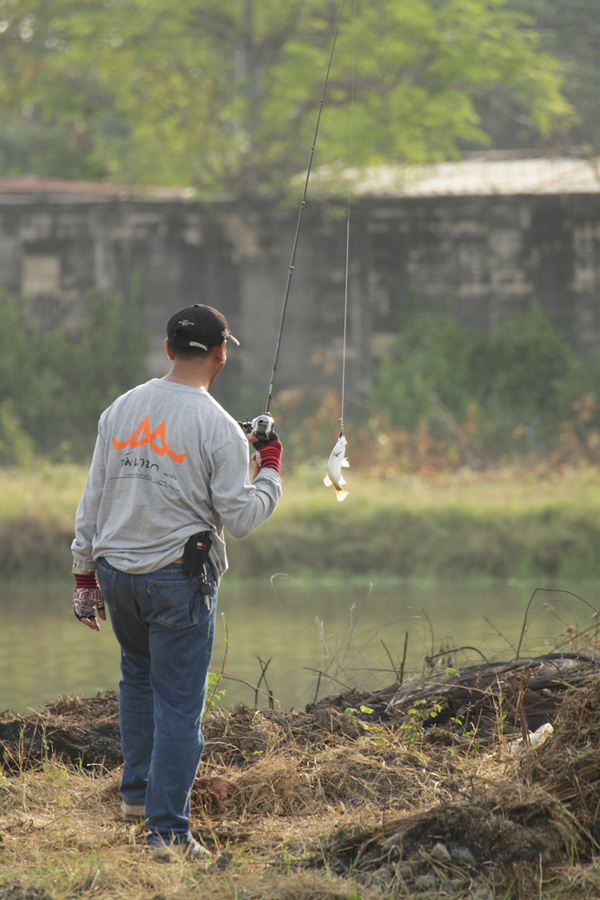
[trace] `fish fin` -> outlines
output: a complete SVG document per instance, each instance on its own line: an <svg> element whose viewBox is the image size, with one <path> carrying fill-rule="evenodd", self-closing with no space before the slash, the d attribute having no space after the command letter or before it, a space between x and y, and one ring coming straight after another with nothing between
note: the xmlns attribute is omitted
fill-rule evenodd
<svg viewBox="0 0 600 900"><path fill-rule="evenodd" d="M342 467L350 467L350 465L349 461L345 458L344 458L341 463Z"/></svg>
<svg viewBox="0 0 600 900"><path fill-rule="evenodd" d="M346 483L345 478L344 480L343 476L340 476L339 483L339 485L345 485Z"/></svg>
<svg viewBox="0 0 600 900"><path fill-rule="evenodd" d="M348 495L349 492L345 491L337 491L336 493L337 501L340 502L344 500Z"/></svg>
<svg viewBox="0 0 600 900"><path fill-rule="evenodd" d="M323 480L325 486L331 486L332 482L328 475L326 475Z"/></svg>

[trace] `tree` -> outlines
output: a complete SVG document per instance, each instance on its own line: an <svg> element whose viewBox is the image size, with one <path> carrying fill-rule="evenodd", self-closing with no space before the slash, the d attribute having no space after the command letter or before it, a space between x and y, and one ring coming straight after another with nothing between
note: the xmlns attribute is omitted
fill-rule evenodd
<svg viewBox="0 0 600 900"><path fill-rule="evenodd" d="M600 5L594 0L507 0L507 8L525 16L538 36L540 48L557 60L563 83L563 94L574 110L574 117L549 135L541 134L506 87L499 83L490 90L477 96L474 104L495 149L537 148L569 153L596 155L600 149L600 126L597 114L597 98L600 87Z"/></svg>
<svg viewBox="0 0 600 900"><path fill-rule="evenodd" d="M106 0L102 5L73 0L4 0L0 5L0 114L5 124L0 142L0 172L111 179L137 185L192 185L204 191L276 189L293 173L305 169L339 9L339 0L224 0ZM431 160L455 153L459 142L486 142L475 108L474 98L501 84L540 133L547 134L569 117L570 107L560 93L560 79L554 59L540 50L538 36L521 14L507 9L505 0L382 0L348 3L337 41L317 150L320 163L351 159L354 164Z"/></svg>
<svg viewBox="0 0 600 900"><path fill-rule="evenodd" d="M540 46L559 60L564 79L564 94L576 111L576 120L572 128L562 136L563 144L580 145L588 152L597 153L600 149L600 123L598 117L598 95L600 91L600 4L595 0L509 0L509 6L530 16L534 26L540 37Z"/></svg>

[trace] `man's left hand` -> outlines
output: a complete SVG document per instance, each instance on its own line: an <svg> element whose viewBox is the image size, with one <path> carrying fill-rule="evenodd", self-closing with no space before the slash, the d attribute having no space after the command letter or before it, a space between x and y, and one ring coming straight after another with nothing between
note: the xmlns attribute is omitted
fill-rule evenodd
<svg viewBox="0 0 600 900"><path fill-rule="evenodd" d="M74 593L72 608L78 621L95 631L99 631L100 627L96 618L96 611L100 620L106 620L105 604L94 573L90 573L86 575L76 575L77 586Z"/></svg>

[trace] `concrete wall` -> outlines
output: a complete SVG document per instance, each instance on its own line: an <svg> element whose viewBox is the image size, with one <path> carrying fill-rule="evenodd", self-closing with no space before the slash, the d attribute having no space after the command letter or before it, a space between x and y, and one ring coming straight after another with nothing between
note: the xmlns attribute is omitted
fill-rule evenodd
<svg viewBox="0 0 600 900"><path fill-rule="evenodd" d="M0 284L25 298L38 326L64 323L75 330L86 327L86 298L93 289L130 295L137 283L141 292L153 375L166 371L162 347L166 319L174 310L193 302L205 302L223 309L243 347L230 350L230 372L241 386L267 392L299 209L258 201L217 200L209 202L55 194L0 194ZM352 209L350 231L347 390L364 392L369 385L378 359L402 326L416 310L448 312L482 330L538 301L582 355L600 345L600 193L567 195L363 198ZM343 330L346 236L345 208L312 200L304 212L277 370L276 388L340 386Z"/></svg>

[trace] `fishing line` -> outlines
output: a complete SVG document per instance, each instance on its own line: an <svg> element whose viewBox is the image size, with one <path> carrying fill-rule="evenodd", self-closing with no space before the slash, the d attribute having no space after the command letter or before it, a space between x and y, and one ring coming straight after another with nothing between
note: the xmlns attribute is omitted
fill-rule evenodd
<svg viewBox="0 0 600 900"><path fill-rule="evenodd" d="M347 195L346 234L345 266L344 302L342 358L341 403L340 426L340 437L344 435L345 386L346 378L347 334L349 298L350 237L350 188L348 188ZM350 142L349 165L352 166L354 122L355 79L356 63L356 0L354 0L353 10L352 43L352 64L350 118Z"/></svg>
<svg viewBox="0 0 600 900"><path fill-rule="evenodd" d="M265 414L269 416L274 387L275 375L277 370L283 329L288 303L290 290L294 267L300 229L303 213L306 203L306 199L321 117L334 53L345 4L345 0L342 0L333 38L331 50L323 86L312 146L310 151L309 160L299 212L285 290L280 322L270 379L265 406Z"/></svg>
<svg viewBox="0 0 600 900"><path fill-rule="evenodd" d="M344 299L344 318L343 331L342 354L342 370L341 393L340 437L344 435L344 418L345 396L346 364L347 334L348 304L349 262L350 234L350 216L348 211L346 223L346 241L345 274Z"/></svg>
<svg viewBox="0 0 600 900"><path fill-rule="evenodd" d="M335 444L329 456L326 475L323 480L326 487L334 486L337 502L343 501L349 495L345 487L346 482L343 476L342 470L350 466L346 453L347 442L344 432L344 419L347 345L347 333L349 298L350 240L350 185L347 191L345 263L342 356L341 398L340 432ZM352 45L353 51L351 93L350 139L349 164L352 160L355 71L355 27L352 31ZM354 6L353 27L356 21L356 0L354 0Z"/></svg>

